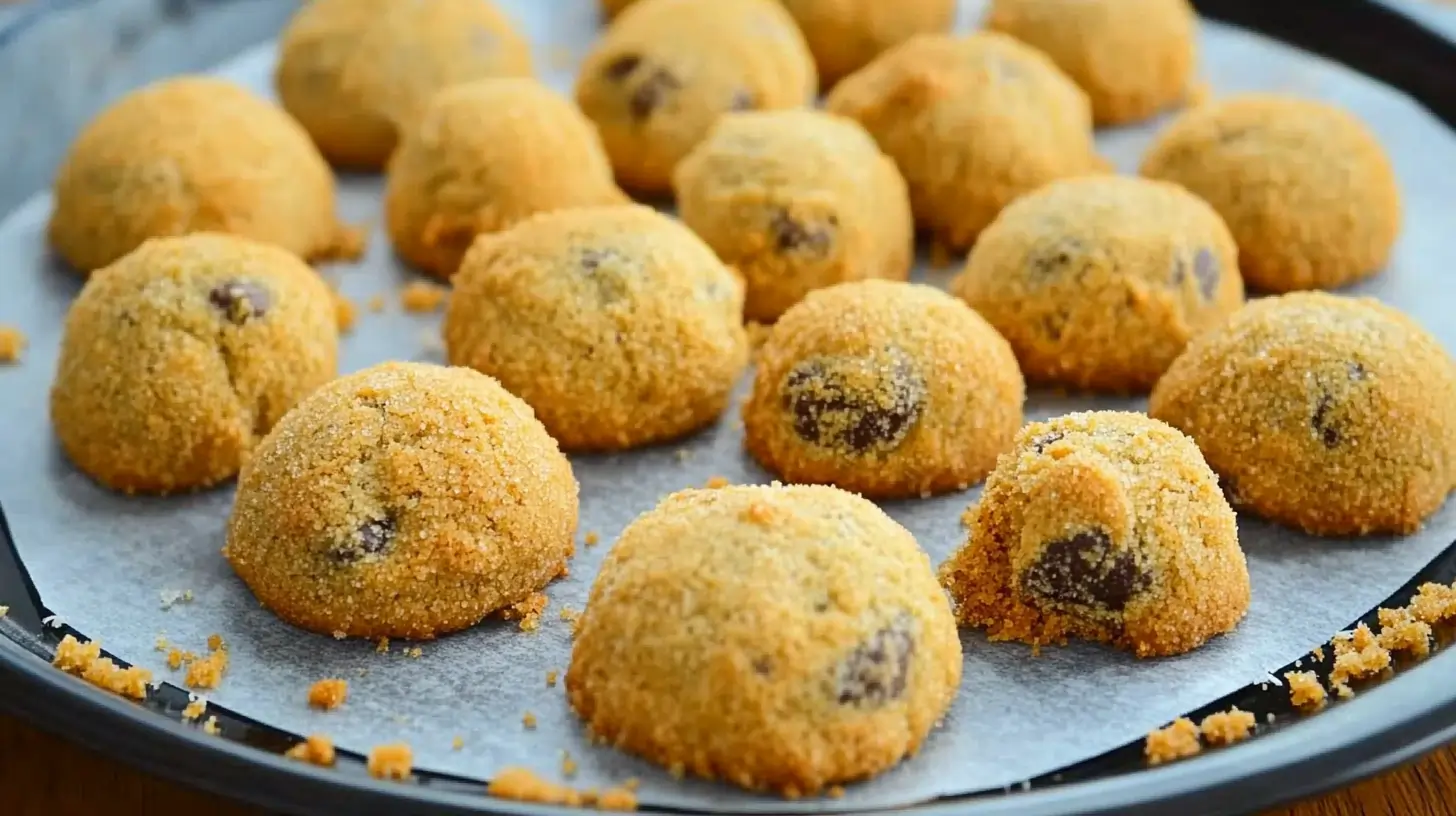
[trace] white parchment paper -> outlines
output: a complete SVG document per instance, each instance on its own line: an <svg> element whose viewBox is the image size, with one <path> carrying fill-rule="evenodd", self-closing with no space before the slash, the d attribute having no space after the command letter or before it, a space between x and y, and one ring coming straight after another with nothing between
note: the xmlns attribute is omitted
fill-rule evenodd
<svg viewBox="0 0 1456 816"><path fill-rule="evenodd" d="M538 633L495 621L423 646L421 657L408 657L402 643L379 655L371 642L339 641L290 628L261 608L219 555L233 489L163 499L125 498L99 488L64 461L48 425L47 396L66 308L81 282L48 254L43 240L49 201L40 197L0 223L0 322L19 325L33 343L22 366L0 368L0 496L22 555L46 604L110 650L180 685L152 644L160 633L180 647L201 651L209 633L221 633L231 648L232 669L210 699L263 722L300 733L327 732L345 749L364 752L377 743L409 741L420 768L487 779L502 766L522 764L558 779L563 750L579 764L578 786L604 786L639 776L645 804L729 811L774 811L881 807L1014 784L1119 746L1294 659L1384 599L1456 538L1456 508L1448 506L1421 533L1403 540L1320 541L1242 517L1239 524L1255 587L1250 615L1235 633L1181 658L1146 661L1087 643L1049 649L1036 658L1022 645L989 643L966 633L964 686L943 728L932 736L919 757L835 800L786 803L699 781L678 781L639 760L587 743L558 686L547 687L546 673L568 665L569 627L558 612L582 607L602 556L624 525L667 493L721 476L739 483L769 480L741 451L741 430L733 414L699 437L659 449L573 460L582 488L582 531L601 534L601 545L580 548L569 578L550 587L551 606ZM1392 155L1403 186L1408 223L1387 274L1350 291L1376 295L1412 314L1456 349L1456 252L1449 206L1456 197L1456 138L1410 100L1347 70L1240 31L1207 24L1202 35L1206 76L1216 93L1267 88L1325 99L1350 108L1374 128ZM343 341L343 369L348 372L388 359L440 360L437 315L408 315L399 310L396 290L413 276L394 259L378 228L364 262L325 270L360 305L378 293L390 302L382 315L361 310L359 326ZM594 0L506 1L539 45L537 62L552 85L569 89L575 63L598 28ZM939 563L963 540L959 519L975 492L885 506ZM369 176L342 180L345 217L378 224L380 181ZM1156 124L1104 133L1100 147L1126 171L1133 169ZM350 701L336 713L313 712L304 703L308 684L333 675L350 681ZM266 47L225 66L220 72L268 94L274 52ZM1032 419L1090 407L1142 407L1135 401L1054 398L1038 393L1027 405ZM195 599L163 610L159 594L190 589ZM971 26L978 13L967 3L962 24ZM527 710L537 718L535 731L521 726Z"/></svg>

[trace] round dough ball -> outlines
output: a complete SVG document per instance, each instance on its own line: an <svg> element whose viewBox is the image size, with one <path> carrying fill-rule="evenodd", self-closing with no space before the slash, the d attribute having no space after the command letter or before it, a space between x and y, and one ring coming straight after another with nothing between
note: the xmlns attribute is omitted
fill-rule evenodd
<svg viewBox="0 0 1456 816"><path fill-rule="evenodd" d="M965 249L1010 201L1051 181L1106 170L1107 164L1095 154L1090 108L1086 95L1044 55L1000 33L978 33L962 37L920 35L890 50L837 85L827 100L828 110L859 120L896 162L908 181L916 220L949 249Z"/></svg>
<svg viewBox="0 0 1456 816"><path fill-rule="evenodd" d="M882 154L873 140L855 121L815 111L774 111L724 115L709 135L678 167L674 179L680 217L746 280L745 316L754 321L771 322L810 291L841 282L870 278L907 279L914 252L913 225L906 186L892 160Z"/></svg>
<svg viewBox="0 0 1456 816"><path fill-rule="evenodd" d="M1235 244L1222 220L1207 204L1176 185L1108 175L1055 182L1014 202L981 234L964 272L952 282L952 290L1008 338L1028 379L1116 392L1145 391L1153 385L1193 336L1223 320L1244 302Z"/></svg>
<svg viewBox="0 0 1456 816"><path fill-rule="evenodd" d="M529 44L491 0L429 0L423 3L394 0L310 0L297 11L280 39L275 82L283 106L303 125L323 152L334 164L368 170L382 168L397 144L398 130L415 124L436 92L452 85L486 77L531 76L532 68Z"/></svg>
<svg viewBox="0 0 1456 816"><path fill-rule="evenodd" d="M578 487L568 461L526 405L478 372L416 363L386 363L333 381L304 400L277 425L242 472L223 554L260 601L284 620L311 631L338 636L428 638L469 627L493 612L525 599L566 571L578 518Z"/></svg>
<svg viewBox="0 0 1456 816"><path fill-rule="evenodd" d="M450 278L476 235L502 230L536 213L572 207L624 203L629 200L616 186L597 132L572 103L532 79L484 79L448 88L436 95L417 125L403 128L400 146L390 162L385 199L387 225L395 248L407 261L440 278Z"/></svg>
<svg viewBox="0 0 1456 816"><path fill-rule="evenodd" d="M123 96L88 123L69 149L54 183L54 207L48 227L49 242L72 267L85 272L109 265L151 238L208 231L229 233L277 245L309 260L359 253L360 235L338 223L335 213L335 183L331 171L301 128L280 110L241 87L209 77L183 77L158 82Z"/></svg>
<svg viewBox="0 0 1456 816"><path fill-rule="evenodd" d="M1036 645L1063 643L1070 636L1109 643L1144 657L1178 654L1196 648L1215 635L1231 631L1244 616L1250 601L1250 580L1232 512L1215 477L1192 441L1176 430L1140 414L1091 411L1030 424L1017 435L1015 449L1001 458L972 514L968 540L941 568L942 581L954 600L960 624L985 630L991 641L1017 640Z"/></svg>
<svg viewBox="0 0 1456 816"><path fill-rule="evenodd" d="M314 271L294 256L278 248L223 234L196 233L183 237L154 239L90 278L70 308L51 394L51 415L58 438L74 464L101 483L124 492L168 493L206 487L235 476L255 445L296 402L335 376L338 339L333 294Z"/></svg>
<svg viewBox="0 0 1456 816"><path fill-rule="evenodd" d="M828 483L875 498L908 497L962 489L983 479L1008 447L1022 421L1024 383L1009 344L986 322L963 303L929 286L866 280L816 291L783 315L758 354L755 386L743 412L747 450L765 467L791 482Z"/></svg>
<svg viewBox="0 0 1456 816"><path fill-rule="evenodd" d="M1197 16L1187 0L992 0L985 22L986 28L1008 34L1047 54L1090 98L1094 119L1099 124L1114 125L1140 121L1185 100L1197 63Z"/></svg>
<svg viewBox="0 0 1456 816"><path fill-rule="evenodd" d="M1269 95L1247 95L1209 103L1185 113L1161 133L1143 160L1141 174L1178 183L1209 202L1226 221L1239 246L1242 275L1252 288L1273 292L1336 287L1376 274L1385 264L1401 227L1400 194L1390 161L1372 133L1354 116L1322 102Z"/></svg>
<svg viewBox="0 0 1456 816"><path fill-rule="evenodd" d="M797 22L813 54L823 87L830 87L840 79L867 64L884 51L918 34L948 32L955 17L956 0L827 0L781 0Z"/></svg>
<svg viewBox="0 0 1456 816"><path fill-rule="evenodd" d="M724 410L733 384L747 363L748 345L742 322L743 286L702 241L675 221L647 207L631 206L571 209L536 216L509 230L478 239L461 264L443 327L449 361L488 373L530 405L564 450L618 450L679 437L713 422Z"/></svg>
<svg viewBox="0 0 1456 816"><path fill-rule="evenodd" d="M742 486L678 492L630 524L606 557L579 625L565 682L569 701L597 737L669 768L795 797L876 774L914 753L953 700L962 673L962 654L951 611L925 556L910 533L865 499L829 487Z"/></svg>
<svg viewBox="0 0 1456 816"><path fill-rule="evenodd" d="M812 58L794 21L775 0L735 0L731 2L702 2L698 0L645 0L618 17L584 61L575 94L584 113L596 123L621 184L645 194L669 194L673 168L707 133L719 116L728 111L753 109L768 110L802 107L814 102L818 84Z"/></svg>
<svg viewBox="0 0 1456 816"><path fill-rule="evenodd" d="M1412 533L1441 506L1456 483L1456 366L1438 342L1406 316L1371 299L1347 299L1321 293L1301 293L1251 302L1222 326L1194 340L1153 390L1149 412L1193 437L1239 507L1313 534L1337 536L1373 533Z"/></svg>

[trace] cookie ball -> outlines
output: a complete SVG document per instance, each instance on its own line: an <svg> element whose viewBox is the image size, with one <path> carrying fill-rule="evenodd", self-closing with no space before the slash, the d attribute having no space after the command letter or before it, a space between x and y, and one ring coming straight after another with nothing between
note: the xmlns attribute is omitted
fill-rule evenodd
<svg viewBox="0 0 1456 816"><path fill-rule="evenodd" d="M335 183L331 171L303 131L288 115L239 86L208 77L182 77L159 82L125 95L89 122L68 150L54 182L54 205L48 228L49 242L72 267L85 272L109 265L150 239L205 231L229 233L278 245L309 260L357 253L360 236L340 224L335 215Z"/></svg>
<svg viewBox="0 0 1456 816"><path fill-rule="evenodd" d="M1186 113L1161 132L1142 162L1141 174L1178 183L1209 202L1226 221L1239 246L1241 271L1250 287L1271 292L1333 288L1376 274L1386 263L1399 232L1401 217L1400 194L1390 161L1374 135L1353 115L1323 102L1270 95L1248 95L1205 104Z"/></svg>
<svg viewBox="0 0 1456 816"><path fill-rule="evenodd" d="M284 620L311 631L338 636L429 638L471 626L492 612L523 600L565 572L578 519L578 488L569 463L526 405L489 378L469 370L413 363L386 363L333 381L304 400L277 425L242 472L223 555L261 602Z"/></svg>
<svg viewBox="0 0 1456 816"><path fill-rule="evenodd" d="M1053 180L1105 170L1107 165L1094 151L1091 111L1086 95L1046 56L1000 33L978 33L960 37L923 34L896 46L838 84L827 99L828 110L860 121L896 162L908 182L916 220L949 249L965 249L1010 201Z"/></svg>
<svg viewBox="0 0 1456 816"><path fill-rule="evenodd" d="M1107 391L1147 391L1194 335L1222 321L1243 303L1243 289L1234 241L1218 215L1207 204L1176 185L1126 177L1106 176L1057 181L1014 202L981 234L964 272L953 281L951 289L1007 337L1028 379Z"/></svg>
<svg viewBox="0 0 1456 816"><path fill-rule="evenodd" d="M1442 505L1456 483L1456 366L1437 340L1404 315L1371 299L1347 299L1321 293L1301 293L1251 302L1221 327L1194 340L1154 388L1148 412L1191 435L1224 482L1236 506L1316 535L1410 533Z"/></svg>
<svg viewBox="0 0 1456 816"><path fill-rule="evenodd" d="M929 286L866 280L816 291L785 313L759 351L753 392L743 411L747 450L765 467L791 482L828 483L875 498L907 497L962 489L983 479L1010 443L1022 421L1024 383L1010 346L988 323L963 303Z"/></svg>
<svg viewBox="0 0 1456 816"><path fill-rule="evenodd" d="M777 1L771 0L736 0L732 2L702 2L698 0L643 0L618 17L583 62L575 98L586 115L596 123L620 184L645 194L669 194L673 168L706 135L714 122L725 112L750 109L769 110L807 106L815 100L817 79L812 58L794 21Z"/></svg>
<svg viewBox="0 0 1456 816"><path fill-rule="evenodd" d="M742 325L743 285L703 242L683 226L648 207L628 206L564 210L536 216L507 231L478 238L459 268L443 327L449 361L488 373L531 405L552 435L568 450L617 450L677 438L713 422L724 410L733 384L747 363L747 335Z"/></svg>
<svg viewBox="0 0 1456 816"><path fill-rule="evenodd" d="M565 683L570 703L597 737L666 767L792 797L814 794L827 786L872 776L914 753L948 708L960 683L962 655L951 611L925 556L910 533L865 499L825 486L743 486L675 493L632 523L607 555L580 622Z"/></svg>
<svg viewBox="0 0 1456 816"><path fill-rule="evenodd" d="M1070 77L1088 94L1097 124L1116 125L1142 120L1183 101L1193 80L1197 59L1197 18L1188 0L992 0L984 23L988 29L1008 34L1048 55Z"/></svg>
<svg viewBox="0 0 1456 816"><path fill-rule="evenodd" d="M437 93L417 125L404 127L401 143L390 163L385 203L387 225L396 251L409 262L438 277L450 278L476 235L502 230L533 214L571 207L625 203L628 198L618 189L596 131L571 102L531 79L482 79Z"/></svg>
<svg viewBox="0 0 1456 816"><path fill-rule="evenodd" d="M206 487L233 477L256 444L295 403L336 374L338 338L333 293L316 273L296 257L276 247L222 234L196 233L183 237L153 239L89 279L68 312L50 403L51 418L62 446L75 465L104 485L126 492L167 493Z"/></svg>
<svg viewBox="0 0 1456 816"><path fill-rule="evenodd" d="M828 88L840 79L864 66L884 51L918 34L947 32L950 28L956 13L956 0L906 0L890 3L877 0L781 0L799 25L814 57L822 86Z"/></svg>
<svg viewBox="0 0 1456 816"><path fill-rule="evenodd" d="M452 85L486 77L525 77L533 74L529 44L491 0L430 0L426 2L399 2L395 0L311 0L298 10L280 38L275 82L282 105L302 124L326 156L336 164L358 169L380 169L395 148L399 129L415 125L434 93Z"/></svg>
<svg viewBox="0 0 1456 816"><path fill-rule="evenodd" d="M815 111L776 111L724 115L709 135L677 168L674 184L680 217L746 280L745 317L770 323L811 290L838 283L869 278L906 279L914 256L913 224L906 185L892 161L882 154L874 141L855 121Z"/></svg>
<svg viewBox="0 0 1456 816"><path fill-rule="evenodd" d="M1062 643L1070 636L1108 643L1145 657L1177 654L1194 649L1212 637L1232 630L1247 612L1251 584L1238 540L1235 516L1194 442L1169 426L1140 414L1113 412L1078 413L1028 425L1017 436L1014 449L1001 458L971 516L969 539L941 568L941 580L952 596L960 624L984 630L992 641L1018 640L1035 645Z"/></svg>

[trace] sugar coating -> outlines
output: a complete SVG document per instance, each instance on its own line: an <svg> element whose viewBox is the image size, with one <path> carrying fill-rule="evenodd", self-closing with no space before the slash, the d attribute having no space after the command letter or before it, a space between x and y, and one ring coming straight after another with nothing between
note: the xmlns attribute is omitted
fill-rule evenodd
<svg viewBox="0 0 1456 816"><path fill-rule="evenodd" d="M831 487L774 485L681 491L634 521L608 553L591 593L572 652L565 688L572 706L602 740L671 769L794 797L816 793L827 785L869 777L913 754L947 709L957 690L963 661L951 611L925 556L911 535L868 501Z"/></svg>
<svg viewBox="0 0 1456 816"><path fill-rule="evenodd" d="M1089 95L1096 123L1114 125L1142 120L1184 100L1193 78L1197 60L1197 18L1188 0L1085 0L1069 3L1064 0L993 0L985 20L986 28L1013 36L1047 55Z"/></svg>
<svg viewBox="0 0 1456 816"><path fill-rule="evenodd" d="M1010 201L1055 179L1104 171L1108 165L1094 153L1091 111L1086 95L1044 55L1003 34L984 32L965 36L919 35L889 50L836 86L827 99L828 110L860 121L898 165L907 180L916 221L950 249L965 249Z"/></svg>
<svg viewBox="0 0 1456 816"><path fill-rule="evenodd" d="M1141 174L1178 183L1209 202L1227 223L1238 244L1242 274L1252 288L1273 292L1338 287L1375 274L1385 265L1400 228L1402 205L1392 166L1381 144L1360 120L1344 110L1319 101L1267 94L1249 94L1212 102L1186 112L1161 132L1142 161Z"/></svg>
<svg viewBox="0 0 1456 816"><path fill-rule="evenodd" d="M182 237L153 239L89 279L69 309L50 401L51 420L63 448L79 468L109 487L128 492L168 493L206 487L234 476L260 439L296 402L336 374L338 334L332 291L312 269L283 249L228 235L196 233Z"/></svg>
<svg viewBox="0 0 1456 816"><path fill-rule="evenodd" d="M1144 753L1149 765L1157 765L1196 755L1203 749L1199 739L1199 727L1187 718L1179 718L1165 728L1153 731L1146 736Z"/></svg>
<svg viewBox="0 0 1456 816"><path fill-rule="evenodd" d="M1194 335L1217 324L1242 305L1244 293L1233 236L1210 206L1173 184L1107 175L1056 181L1012 203L981 235L964 271L950 287L1008 338L1028 379L1107 391L1149 390Z"/></svg>
<svg viewBox="0 0 1456 816"><path fill-rule="evenodd" d="M403 127L400 144L389 163L385 200L386 223L395 248L407 261L438 277L449 278L478 234L500 231L536 213L571 207L625 203L627 197L618 189L595 128L570 101L530 78L488 78L452 87L435 94L417 121Z"/></svg>
<svg viewBox="0 0 1456 816"><path fill-rule="evenodd" d="M1153 391L1148 412L1191 435L1230 491L1234 505L1310 533L1328 536L1414 532L1456 485L1456 366L1435 339L1405 315L1372 299L1338 297L1322 293L1298 293L1252 301L1215 330L1194 339Z"/></svg>
<svg viewBox="0 0 1456 816"><path fill-rule="evenodd" d="M1246 563L1238 542L1235 515L1221 494L1217 480L1190 439L1169 426L1140 414L1090 411L1029 424L1017 435L1014 449L1001 457L985 488L966 543L941 568L941 579L956 603L959 623L985 630L991 640L1018 640L1037 645L1062 642L1069 636L1110 643L1145 657L1182 654L1235 627L1248 609L1250 586Z"/></svg>
<svg viewBox="0 0 1456 816"><path fill-rule="evenodd" d="M266 438L241 476L223 554L264 605L294 625L335 636L428 638L470 626L492 612L526 598L563 572L572 550L578 512L577 485L569 464L526 405L477 372L415 363L387 363L332 381L300 404Z"/></svg>
<svg viewBox="0 0 1456 816"><path fill-rule="evenodd" d="M86 273L112 263L152 238L208 231L229 233L274 244L307 259L356 254L362 249L360 237L335 219L335 178L301 127L281 110L239 86L214 78L185 76L160 81L122 96L89 122L70 147L54 183L54 206L47 229L50 243L71 266Z"/></svg>
<svg viewBox="0 0 1456 816"><path fill-rule="evenodd" d="M906 184L893 163L856 121L816 111L774 111L725 114L675 171L674 184L680 217L746 280L745 317L770 323L811 290L841 282L870 278L907 279L914 249L913 225Z"/></svg>
<svg viewBox="0 0 1456 816"><path fill-rule="evenodd" d="M628 206L563 210L534 217L505 232L481 237L467 255L456 277L443 328L449 362L487 372L533 407L540 420L566 450L618 450L682 436L715 420L725 408L732 386L747 362L747 338L741 322L743 285L689 229L648 207Z"/></svg>
<svg viewBox="0 0 1456 816"><path fill-rule="evenodd" d="M780 3L769 0L737 0L733 2L701 2L697 0L645 0L617 17L583 62L575 93L582 111L597 125L620 184L645 194L670 193L673 167L703 138L720 115L731 110L801 108L814 102L818 82L812 57L798 28Z"/></svg>
<svg viewBox="0 0 1456 816"><path fill-rule="evenodd" d="M283 106L301 123L328 158L336 164L359 169L381 169L396 147L399 129L416 123L432 95L445 87L486 77L532 75L531 46L491 0L431 0L427 2L397 2L393 0L312 0L297 11L279 40L279 56L274 79Z"/></svg>
<svg viewBox="0 0 1456 816"><path fill-rule="evenodd" d="M910 497L959 489L982 480L1011 442L1021 422L1025 387L1009 345L987 322L961 302L930 286L882 281L860 281L815 291L783 315L760 351L752 394L743 409L746 447L761 464L790 482L828 483L872 497Z"/></svg>

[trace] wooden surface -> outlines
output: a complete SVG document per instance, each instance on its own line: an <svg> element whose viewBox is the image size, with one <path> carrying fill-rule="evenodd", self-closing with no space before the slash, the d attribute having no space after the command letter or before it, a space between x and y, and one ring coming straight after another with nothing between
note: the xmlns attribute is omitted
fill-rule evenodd
<svg viewBox="0 0 1456 816"><path fill-rule="evenodd" d="M264 816L260 811L227 803L138 773L116 761L109 760L15 721L0 716L0 814L7 816L68 816L72 814L105 814L109 816L138 816L156 814L208 814L212 816ZM1413 765L1349 789L1267 816L1456 816L1456 746L1434 754Z"/></svg>

